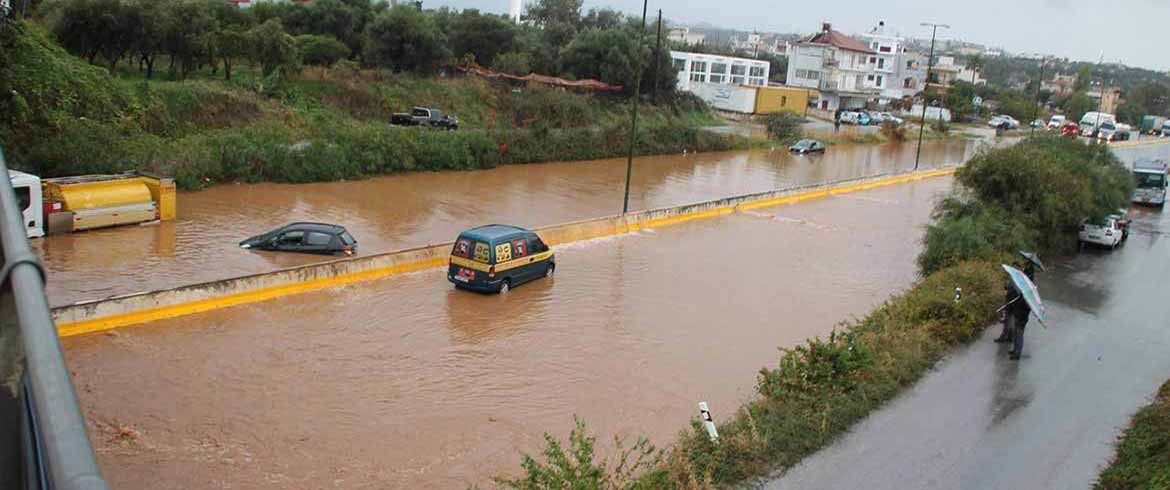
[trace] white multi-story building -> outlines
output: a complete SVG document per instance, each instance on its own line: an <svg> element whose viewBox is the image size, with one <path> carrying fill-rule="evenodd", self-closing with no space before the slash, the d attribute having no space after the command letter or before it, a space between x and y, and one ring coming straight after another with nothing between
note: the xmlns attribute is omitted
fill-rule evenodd
<svg viewBox="0 0 1170 490"><path fill-rule="evenodd" d="M872 73L866 73L865 87L879 90L878 102L883 105L891 101L920 93L925 70L920 70L917 57L907 51L905 39L888 30L884 22L880 22L877 26L859 37L874 53L867 56L867 63Z"/></svg>
<svg viewBox="0 0 1170 490"><path fill-rule="evenodd" d="M830 23L823 23L820 32L790 46L786 85L817 89L820 93L818 108L824 110L863 108L869 100L880 96L882 87L886 86L890 74L885 71L879 73L871 68L870 59L874 58L873 66L877 65L878 52L871 49L868 44L833 30ZM883 70L895 68L882 61Z"/></svg>
<svg viewBox="0 0 1170 490"><path fill-rule="evenodd" d="M675 51L670 51L674 67L678 73L678 90L692 91L692 83L709 83L733 85L767 86L769 75L770 64L765 61L709 54Z"/></svg>

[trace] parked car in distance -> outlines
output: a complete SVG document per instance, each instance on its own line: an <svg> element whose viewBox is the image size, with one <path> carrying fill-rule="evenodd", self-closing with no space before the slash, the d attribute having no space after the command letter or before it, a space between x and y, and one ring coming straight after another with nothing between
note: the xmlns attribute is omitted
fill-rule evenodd
<svg viewBox="0 0 1170 490"><path fill-rule="evenodd" d="M879 125L883 124L886 120L885 116L883 113L876 111L870 111L866 113L870 117L869 125Z"/></svg>
<svg viewBox="0 0 1170 490"><path fill-rule="evenodd" d="M1066 124L1067 120L1066 116L1062 115L1052 115L1047 125L1047 129L1059 129L1063 130L1064 125Z"/></svg>
<svg viewBox="0 0 1170 490"><path fill-rule="evenodd" d="M456 239L449 260L448 280L458 288L487 292L505 293L515 286L535 279L552 276L556 267L555 256L546 244L533 232L516 226L493 224L470 229L463 232Z"/></svg>
<svg viewBox="0 0 1170 490"><path fill-rule="evenodd" d="M1009 115L998 115L991 118L988 123L989 127L1008 130L1013 129L1017 129L1020 127L1020 123Z"/></svg>
<svg viewBox="0 0 1170 490"><path fill-rule="evenodd" d="M857 113L858 115L858 125L869 125L874 124L872 119L868 112L861 111Z"/></svg>
<svg viewBox="0 0 1170 490"><path fill-rule="evenodd" d="M239 242L239 246L244 249L253 249L321 254L337 254L352 255L356 252L357 242L342 226L322 223L302 222L295 222Z"/></svg>
<svg viewBox="0 0 1170 490"><path fill-rule="evenodd" d="M852 111L842 111L839 116L839 119L842 124L860 124L860 114L856 112Z"/></svg>
<svg viewBox="0 0 1170 490"><path fill-rule="evenodd" d="M904 120L888 112L880 112L883 118L883 122L892 122L897 125L900 125L904 123Z"/></svg>
<svg viewBox="0 0 1170 490"><path fill-rule="evenodd" d="M1030 123L1030 127L1034 129L1038 129L1045 128L1045 124L1043 120L1039 119L1036 119Z"/></svg>
<svg viewBox="0 0 1170 490"><path fill-rule="evenodd" d="M1077 123L1069 121L1063 124L1060 129L1062 136L1067 136L1076 137L1080 135L1081 128Z"/></svg>
<svg viewBox="0 0 1170 490"><path fill-rule="evenodd" d="M1078 235L1079 240L1083 245L1084 243L1099 245L1111 248L1116 248L1122 241L1126 234L1115 214L1103 219L1103 222L1093 223L1086 220L1082 222Z"/></svg>
<svg viewBox="0 0 1170 490"><path fill-rule="evenodd" d="M402 126L424 126L438 129L453 130L458 130L458 120L455 116L449 115L444 115L438 108L414 107L410 113L394 113L391 117L391 124Z"/></svg>
<svg viewBox="0 0 1170 490"><path fill-rule="evenodd" d="M825 145L820 141L809 139L802 139L795 144L789 147L789 150L794 153L803 154L821 152L825 152Z"/></svg>
<svg viewBox="0 0 1170 490"><path fill-rule="evenodd" d="M1118 123L1112 120L1101 122L1097 135L1098 138L1105 141L1129 141L1131 126L1122 123Z"/></svg>

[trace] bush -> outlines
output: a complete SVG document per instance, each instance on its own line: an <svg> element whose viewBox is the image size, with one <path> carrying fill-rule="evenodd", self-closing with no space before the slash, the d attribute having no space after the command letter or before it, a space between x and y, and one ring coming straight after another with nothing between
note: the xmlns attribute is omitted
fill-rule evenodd
<svg viewBox="0 0 1170 490"><path fill-rule="evenodd" d="M765 120L766 129L771 138L785 143L792 143L801 138L802 134L801 125L803 121L801 117L788 113L778 113L768 115Z"/></svg>
<svg viewBox="0 0 1170 490"><path fill-rule="evenodd" d="M1036 250L1036 231L1024 224L1001 208L987 205L968 197L952 196L945 199L937 206L924 238L924 248L917 260L920 269L925 275L965 260L1004 261L1011 258L1016 250Z"/></svg>
<svg viewBox="0 0 1170 490"><path fill-rule="evenodd" d="M595 461L596 438L588 435L585 423L575 417L575 428L570 432L568 452L560 442L546 433L545 438L544 462L539 461L527 454L523 455L521 464L525 475L520 478L496 478L496 485L501 488L527 490L571 489L578 490L626 490L661 488L663 473L660 469L662 456L646 439L640 439L631 447L625 449L623 442L615 438L619 457L616 465L611 466L607 460Z"/></svg>
<svg viewBox="0 0 1170 490"><path fill-rule="evenodd" d="M1123 490L1132 489L1165 490L1170 489L1170 382L1166 382L1161 388L1150 405L1143 408L1134 416L1131 424L1120 440L1115 457L1108 468L1101 473L1094 487L1095 490Z"/></svg>

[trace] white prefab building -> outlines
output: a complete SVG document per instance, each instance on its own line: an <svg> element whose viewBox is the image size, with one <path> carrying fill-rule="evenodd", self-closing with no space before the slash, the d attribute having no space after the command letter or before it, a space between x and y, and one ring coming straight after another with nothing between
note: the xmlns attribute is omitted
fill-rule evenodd
<svg viewBox="0 0 1170 490"><path fill-rule="evenodd" d="M678 73L678 90L694 92L694 84L701 83L721 84L737 86L744 85L760 87L767 86L770 66L769 62L742 58L690 52L671 51L673 65Z"/></svg>

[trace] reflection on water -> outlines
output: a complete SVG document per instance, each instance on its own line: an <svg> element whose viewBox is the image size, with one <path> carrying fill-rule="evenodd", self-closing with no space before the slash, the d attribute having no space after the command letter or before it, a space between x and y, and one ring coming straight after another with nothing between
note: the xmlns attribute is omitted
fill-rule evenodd
<svg viewBox="0 0 1170 490"><path fill-rule="evenodd" d="M699 400L709 401L716 417L726 417L752 393L755 372L778 361L777 348L829 333L837 322L866 312L915 279L914 256L935 195L947 188L952 179L940 178L761 210L557 247L557 276L520 285L504 296L455 291L441 269L434 269L63 341L104 475L119 489L254 488L486 488L490 476L517 471L521 452L539 453L545 431L564 438L575 414L587 420L605 452L610 435L649 436L658 444L668 444L689 421ZM120 436L122 426L138 435Z"/></svg>
<svg viewBox="0 0 1170 490"><path fill-rule="evenodd" d="M359 253L367 254L448 241L462 229L494 221L532 227L620 213L626 166L623 158L588 162L515 165L485 171L399 174L360 181L297 185L265 184L220 186L179 195L178 220L153 227L125 227L33 240L49 271L48 294L53 305L231 277L325 260L319 256L257 252L237 249L237 241L294 220L342 223L359 241ZM791 186L903 170L912 166L915 145L908 144L835 146L824 155L794 156L782 150L676 155L640 158L635 161L631 193L631 209L648 209ZM975 151L976 142L927 142L922 151L926 166L964 161Z"/></svg>

